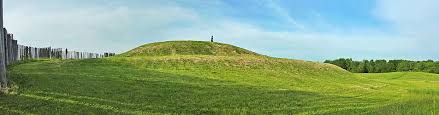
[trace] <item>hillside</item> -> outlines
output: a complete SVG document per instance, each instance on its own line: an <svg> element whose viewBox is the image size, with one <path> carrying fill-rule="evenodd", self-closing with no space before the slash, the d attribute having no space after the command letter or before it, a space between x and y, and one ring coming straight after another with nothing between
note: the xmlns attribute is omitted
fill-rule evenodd
<svg viewBox="0 0 439 115"><path fill-rule="evenodd" d="M438 99L434 92L439 88L433 84L437 82L421 82L425 84L414 87L408 84L420 82L393 81L386 79L381 79L377 76L394 76L379 74L353 74L333 65L299 60L283 59L263 56L235 46L225 44L194 41L170 41L147 44L115 57L100 59L74 60L41 60L15 65L10 68L9 74L14 84L15 88L11 94L0 97L0 114L51 114L55 113L74 114L174 114L178 113L195 114L349 114L399 114L391 112L406 112L412 110L417 114L437 112L434 102ZM439 80L439 77L424 77L429 80ZM426 105L418 107L426 111L413 110L420 104ZM424 74L412 74L408 76L424 76ZM408 108L401 105L409 105ZM427 93L423 92L427 88Z"/></svg>
<svg viewBox="0 0 439 115"><path fill-rule="evenodd" d="M180 55L208 55L225 56L248 55L260 55L251 51L231 45L214 42L196 41L168 41L164 42L159 42L147 44L141 46L120 55L121 56L125 57L142 56L159 56Z"/></svg>

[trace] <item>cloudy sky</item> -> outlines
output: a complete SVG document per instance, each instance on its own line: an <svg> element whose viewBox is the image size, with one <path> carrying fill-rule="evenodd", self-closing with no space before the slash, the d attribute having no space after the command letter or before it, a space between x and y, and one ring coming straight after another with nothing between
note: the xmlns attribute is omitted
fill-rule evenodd
<svg viewBox="0 0 439 115"><path fill-rule="evenodd" d="M439 60L439 1L435 0L301 0L4 0L4 23L9 32L13 33L20 44L42 47L49 46L67 48L80 51L101 52L106 51L120 53L146 43L170 40L208 40L211 35L215 36L216 41L235 45L252 50L259 53L276 57L321 61L325 59L333 59L341 57L350 57L358 60L365 59L408 59L419 60L430 59Z"/></svg>

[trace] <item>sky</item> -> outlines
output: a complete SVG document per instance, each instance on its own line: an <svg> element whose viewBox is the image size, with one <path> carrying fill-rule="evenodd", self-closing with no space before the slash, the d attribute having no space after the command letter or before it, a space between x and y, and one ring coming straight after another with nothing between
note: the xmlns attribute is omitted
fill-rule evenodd
<svg viewBox="0 0 439 115"><path fill-rule="evenodd" d="M154 42L174 40L198 40L209 41L211 36L215 36L215 41L234 45L254 51L258 53L275 57L316 61L322 61L326 59L347 58L352 58L356 60L369 59L399 59L422 60L430 59L439 60L439 45L435 45L439 42L439 0L433 0L4 0L4 25L20 44L41 47L59 47L79 51L98 52L96 53L109 52L122 53L143 44Z"/></svg>

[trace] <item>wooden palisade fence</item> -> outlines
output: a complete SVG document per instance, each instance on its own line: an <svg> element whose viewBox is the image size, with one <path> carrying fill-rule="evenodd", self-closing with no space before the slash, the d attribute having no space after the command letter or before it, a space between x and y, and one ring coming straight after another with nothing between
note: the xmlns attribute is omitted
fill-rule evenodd
<svg viewBox="0 0 439 115"><path fill-rule="evenodd" d="M45 59L81 59L96 58L100 58L114 56L116 53L105 53L101 54L97 53L82 52L72 51L62 48L54 48L48 47L44 48L40 48L28 46L18 44L17 40L14 40L13 34L7 32L6 28L3 27L3 0L0 0L0 28L0 38L1 36L0 43L0 90L7 88L8 81L6 75L6 67L16 62L24 60Z"/></svg>
<svg viewBox="0 0 439 115"><path fill-rule="evenodd" d="M13 34L9 33L7 33L7 29L3 28L2 38L0 44L1 48L0 49L0 64L5 64L5 67L19 61L25 60L44 59L79 59L100 58L113 56L116 54L114 53L105 53L101 54L97 53L81 52L73 51L63 48L54 48L48 47L44 48L40 48L28 46L18 44L16 39L15 41L14 38ZM6 77L2 77L1 79L1 83L2 87L6 87L7 83L7 81ZM1 73L2 72L7 72L5 71L1 71L0 69L0 75L5 73Z"/></svg>

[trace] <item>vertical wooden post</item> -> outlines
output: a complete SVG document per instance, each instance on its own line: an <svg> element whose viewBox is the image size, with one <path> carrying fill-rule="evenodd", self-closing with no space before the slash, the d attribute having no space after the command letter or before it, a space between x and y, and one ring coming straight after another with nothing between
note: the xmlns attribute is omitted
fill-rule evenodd
<svg viewBox="0 0 439 115"><path fill-rule="evenodd" d="M4 37L3 26L3 0L0 0L0 25L1 29L0 33L1 38L0 43L0 88L6 88L8 83L7 84L6 72L5 59L4 50L5 52L4 47L4 39L5 35Z"/></svg>
<svg viewBox="0 0 439 115"><path fill-rule="evenodd" d="M15 63L17 60L17 51L18 53L17 47L18 49L17 45L17 41L13 39L12 41L12 57L11 55L12 59L11 57L13 63ZM13 36L11 37L13 38Z"/></svg>
<svg viewBox="0 0 439 115"><path fill-rule="evenodd" d="M10 62L11 58L10 60L11 56L10 58L11 54L10 55L11 51L10 53L11 49L11 34L7 33L5 33L6 35L6 42L5 40L6 44L6 49L5 47L6 51L5 49L6 62L6 66L9 65L10 65L11 61Z"/></svg>

